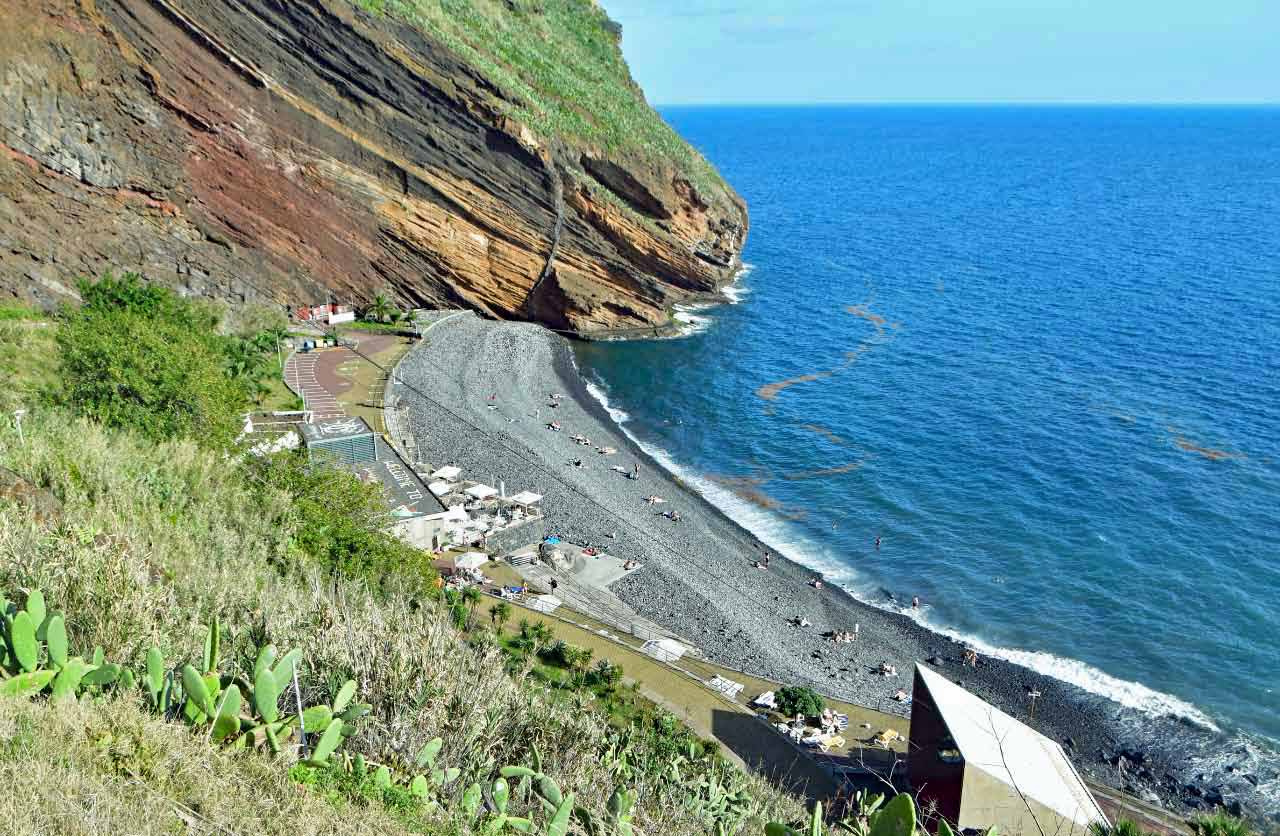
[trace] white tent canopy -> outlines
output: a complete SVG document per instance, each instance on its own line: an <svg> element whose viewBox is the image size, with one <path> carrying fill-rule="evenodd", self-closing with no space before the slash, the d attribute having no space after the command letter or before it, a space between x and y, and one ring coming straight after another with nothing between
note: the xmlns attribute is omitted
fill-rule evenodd
<svg viewBox="0 0 1280 836"><path fill-rule="evenodd" d="M431 482L428 486L428 489L436 496L442 496L448 493L452 490L452 486L448 482L441 480Z"/></svg>
<svg viewBox="0 0 1280 836"><path fill-rule="evenodd" d="M687 652L687 648L679 642L669 638L658 640L648 641L642 646L642 651L660 661L673 662L679 659Z"/></svg>
<svg viewBox="0 0 1280 836"><path fill-rule="evenodd" d="M524 506L530 506L536 504L543 498L541 495L528 491L523 491L508 498L513 504Z"/></svg>
<svg viewBox="0 0 1280 836"><path fill-rule="evenodd" d="M462 472L461 468L454 466L443 467L431 474L431 479L450 481L455 481L460 476Z"/></svg>
<svg viewBox="0 0 1280 836"><path fill-rule="evenodd" d="M468 552L458 556L454 560L454 564L457 569L464 570L468 570L477 569L489 561L488 555L481 552Z"/></svg>
<svg viewBox="0 0 1280 836"><path fill-rule="evenodd" d="M482 484L477 484L465 490L466 494L476 499L481 500L490 498L498 494L498 490L490 486Z"/></svg>

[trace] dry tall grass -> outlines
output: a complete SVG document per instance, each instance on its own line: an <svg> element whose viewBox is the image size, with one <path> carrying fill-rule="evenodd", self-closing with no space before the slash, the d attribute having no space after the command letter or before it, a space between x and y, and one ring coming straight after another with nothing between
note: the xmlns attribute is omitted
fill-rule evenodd
<svg viewBox="0 0 1280 836"><path fill-rule="evenodd" d="M438 762L463 769L455 791L473 780L488 781L499 765L527 762L533 744L542 753L544 770L577 794L580 804L600 811L614 787L602 751L608 728L595 715L559 700L531 681L507 675L497 650L468 648L433 602L395 593L378 597L360 584L324 576L290 550L286 495L257 496L235 463L187 443L154 444L38 409L25 421L26 443L20 446L11 427L0 428L0 461L53 493L65 504L64 521L54 529L42 528L15 506L0 506L0 589L15 598L21 589L41 588L51 608L65 613L73 647L83 653L100 644L109 659L140 668L145 649L155 643L170 661L199 658L205 626L216 613L224 628L224 669L252 670L252 650L263 643L303 648L302 686L306 703L329 700L341 681L352 677L374 712L348 746L380 761L390 752L407 758L439 734L446 742ZM115 704L75 709L22 708L38 737L52 734L78 742L65 762L53 756L47 740L32 758L46 776L76 795L86 814L100 810L104 821L133 821L145 833L169 803L166 821L182 820L181 811L164 798L180 801L197 771L221 782L199 797L205 816L224 803L236 807L233 832L271 832L269 809L304 818L296 832L309 832L315 802L294 799L283 764L213 753L198 757L184 730L141 719L134 707ZM165 769L130 780L106 780L91 744L77 738L79 726L115 722L135 729L156 747L165 763L197 759L171 779ZM676 789L659 783L640 783L637 824L649 835L705 832ZM789 818L801 810L798 801L751 777L747 782L763 817ZM465 826L445 815L434 832L466 832ZM22 832L64 832L56 809L46 825ZM12 746L12 722L0 727L0 747ZM242 800L260 783L262 798L238 811ZM23 760L8 758L2 768L21 772ZM358 825L391 832L371 818Z"/></svg>
<svg viewBox="0 0 1280 836"><path fill-rule="evenodd" d="M148 834L171 833L304 836L324 834L404 834L401 824L380 809L340 810L291 781L280 765L261 755L232 755L211 748L180 725L168 723L142 711L136 700L51 704L0 697L0 797L0 835L62 834Z"/></svg>

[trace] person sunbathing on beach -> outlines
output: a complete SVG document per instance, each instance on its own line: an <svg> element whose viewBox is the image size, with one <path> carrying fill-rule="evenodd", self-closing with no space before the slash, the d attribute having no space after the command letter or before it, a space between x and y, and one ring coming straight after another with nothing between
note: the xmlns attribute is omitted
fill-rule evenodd
<svg viewBox="0 0 1280 836"><path fill-rule="evenodd" d="M763 569L765 568L762 562L758 560L752 562L753 568L759 569Z"/></svg>

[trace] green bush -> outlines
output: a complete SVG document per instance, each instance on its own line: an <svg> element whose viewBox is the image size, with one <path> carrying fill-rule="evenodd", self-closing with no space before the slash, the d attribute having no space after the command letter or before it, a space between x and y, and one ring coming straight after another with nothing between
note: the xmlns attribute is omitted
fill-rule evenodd
<svg viewBox="0 0 1280 836"><path fill-rule="evenodd" d="M623 671L622 667L606 659L598 661L587 675L586 680L588 687L597 688L607 693L613 691L621 681L623 676Z"/></svg>
<svg viewBox="0 0 1280 836"><path fill-rule="evenodd" d="M241 414L264 389L263 380L270 370L266 359L274 344L273 335L223 336L218 333L222 315L213 305L185 300L169 289L145 283L137 274L128 273L118 278L108 273L98 282L80 282L81 307L63 309L57 335L60 379L49 394L54 402L110 428L132 430L154 441L187 437L207 446L224 447L232 442L241 428Z"/></svg>
<svg viewBox="0 0 1280 836"><path fill-rule="evenodd" d="M367 770L350 770L335 762L323 768L311 768L299 763L291 768L289 774L298 783L311 789L339 809L350 807L362 810L372 807L381 808L410 829L425 832L424 802L406 787L393 783L384 784L376 780L374 771Z"/></svg>
<svg viewBox="0 0 1280 836"><path fill-rule="evenodd" d="M778 690L776 694L776 700L779 712L784 715L790 716L801 713L807 716L820 714L825 706L821 697L812 690L803 686L786 686Z"/></svg>
<svg viewBox="0 0 1280 836"><path fill-rule="evenodd" d="M291 498L286 513L291 519L279 521L293 532L292 544L298 552L347 577L365 580L374 588L388 589L395 586L415 595L435 595L434 581L438 576L427 553L400 540L385 530L390 518L380 485L365 483L348 471L310 462L303 451L284 451L273 456L245 463L259 489L281 491Z"/></svg>

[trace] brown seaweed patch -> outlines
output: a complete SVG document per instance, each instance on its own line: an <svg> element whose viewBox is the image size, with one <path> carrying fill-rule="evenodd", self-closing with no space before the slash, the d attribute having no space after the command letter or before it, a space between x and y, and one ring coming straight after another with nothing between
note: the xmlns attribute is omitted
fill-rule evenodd
<svg viewBox="0 0 1280 836"><path fill-rule="evenodd" d="M823 371L790 378L761 386L756 391L757 396L765 400L774 400L781 391L792 386L821 379L832 375L832 371Z"/></svg>
<svg viewBox="0 0 1280 836"><path fill-rule="evenodd" d="M861 304L845 306L846 311L871 323L875 328L875 333L861 340L854 349L845 352L843 362L834 368L810 373L763 385L754 392L763 400L774 400L783 390L796 385L811 382L829 377L857 362L860 356L876 346L893 338L889 331L898 329L902 323L890 323L881 315L870 310L870 306L873 302L869 301Z"/></svg>
<svg viewBox="0 0 1280 836"><path fill-rule="evenodd" d="M707 478L716 483L727 488L740 498L751 503L770 510L776 510L782 508L782 503L771 497L758 487L768 480L760 476L736 476L711 474Z"/></svg>
<svg viewBox="0 0 1280 836"><path fill-rule="evenodd" d="M871 311L869 307L870 303L865 303L857 305L849 305L844 308L848 313L871 322L876 328L878 332L882 332L888 324L887 320L881 315Z"/></svg>
<svg viewBox="0 0 1280 836"><path fill-rule="evenodd" d="M1211 461L1215 461L1235 459L1244 459L1248 456L1243 453L1207 447L1197 444L1184 436L1174 427L1170 426L1165 428L1172 435L1175 446L1184 451L1197 454Z"/></svg>
<svg viewBox="0 0 1280 836"><path fill-rule="evenodd" d="M829 468L788 473L781 474L781 478L792 481L820 478L854 471L862 466L863 461L855 461Z"/></svg>
<svg viewBox="0 0 1280 836"><path fill-rule="evenodd" d="M845 445L846 441L841 437L828 428L817 424L802 424L800 428L818 435L824 438L834 444L841 445Z"/></svg>

